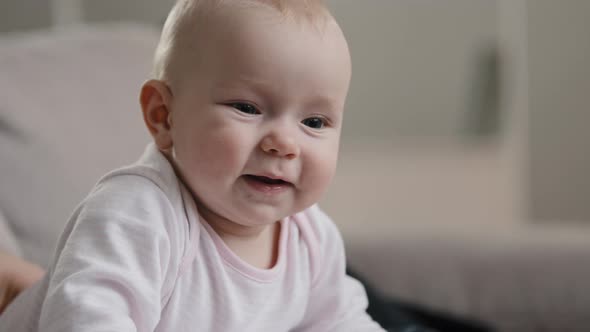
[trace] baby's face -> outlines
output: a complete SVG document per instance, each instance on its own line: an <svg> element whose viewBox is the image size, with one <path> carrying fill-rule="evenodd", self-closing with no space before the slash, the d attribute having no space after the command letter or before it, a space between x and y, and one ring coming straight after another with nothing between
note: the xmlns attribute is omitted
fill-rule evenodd
<svg viewBox="0 0 590 332"><path fill-rule="evenodd" d="M350 60L346 42L335 22L330 21L325 28L320 30L307 24L280 18L274 13L260 9L236 9L225 11L212 23L200 31L201 36L209 35L212 40L202 45L198 59L187 67L191 74L173 94L171 128L174 162L195 195L201 213L206 220L220 217L244 226L255 226L268 224L300 211L317 202L325 191L335 172L344 107L350 79Z"/></svg>

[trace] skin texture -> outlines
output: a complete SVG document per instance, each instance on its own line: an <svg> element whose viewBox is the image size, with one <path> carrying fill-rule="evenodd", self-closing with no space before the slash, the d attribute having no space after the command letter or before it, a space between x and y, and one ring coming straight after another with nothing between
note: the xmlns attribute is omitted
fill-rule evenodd
<svg viewBox="0 0 590 332"><path fill-rule="evenodd" d="M326 190L335 172L344 107L350 80L350 59L346 42L336 22L330 18L321 26L302 23L282 17L272 8L237 8L229 6L211 13L206 24L193 33L201 45L198 56L183 56L185 72L181 85L171 86L164 81L152 80L144 83L140 98L144 119L158 147L168 158L185 184L191 189L201 215L238 256L255 266L267 268L275 263L277 240L280 232L277 221L303 210L317 202ZM268 186L252 180L248 175L279 178L289 183L279 186Z"/></svg>
<svg viewBox="0 0 590 332"><path fill-rule="evenodd" d="M43 277L44 271L39 266L29 263L19 258L0 251L0 314L4 311L10 302L21 292Z"/></svg>

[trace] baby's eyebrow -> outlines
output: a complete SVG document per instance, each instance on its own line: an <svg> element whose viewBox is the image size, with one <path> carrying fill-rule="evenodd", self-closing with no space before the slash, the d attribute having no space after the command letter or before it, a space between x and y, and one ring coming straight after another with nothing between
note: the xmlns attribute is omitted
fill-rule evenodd
<svg viewBox="0 0 590 332"><path fill-rule="evenodd" d="M339 107L337 107L337 102L336 102L331 98L321 95L317 95L310 98L306 105L311 108L318 109L331 110L335 110Z"/></svg>

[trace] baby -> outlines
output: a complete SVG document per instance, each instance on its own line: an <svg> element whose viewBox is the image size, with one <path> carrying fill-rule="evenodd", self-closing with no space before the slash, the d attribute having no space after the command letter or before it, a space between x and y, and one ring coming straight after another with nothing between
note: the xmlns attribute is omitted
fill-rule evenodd
<svg viewBox="0 0 590 332"><path fill-rule="evenodd" d="M361 284L345 275L345 259L342 238L332 221L315 205L332 179L336 165L345 102L351 74L349 51L340 28L320 0L178 0L167 20L155 56L154 77L143 85L140 98L144 121L154 140L137 163L105 175L73 214L59 242L56 255L46 277L18 297L0 318L0 331L274 331L384 331L366 314L367 300Z"/></svg>

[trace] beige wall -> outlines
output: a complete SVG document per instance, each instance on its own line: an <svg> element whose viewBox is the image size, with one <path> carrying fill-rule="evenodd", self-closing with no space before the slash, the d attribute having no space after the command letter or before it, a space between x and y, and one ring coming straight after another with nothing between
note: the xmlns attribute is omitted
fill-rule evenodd
<svg viewBox="0 0 590 332"><path fill-rule="evenodd" d="M513 0L499 1L460 0L450 1L417 1L413 0L377 1L334 0L329 2L349 39L353 60L353 77L345 127L341 161L334 183L322 205L342 227L344 233L361 232L374 226L387 227L403 226L421 228L455 226L461 227L498 226L523 222L523 162L520 158L523 134L520 130L522 119L510 115L507 119L512 122L495 137L484 141L465 135L470 115L470 95L478 83L475 70L480 52L491 46L511 48L522 41L518 35L521 29L515 22L522 16L514 16ZM502 112L517 108L516 101L524 96L509 95L502 105ZM514 61L516 55L510 54L499 69L505 71L504 63L515 69L523 63ZM501 84L514 83L515 76L505 75Z"/></svg>
<svg viewBox="0 0 590 332"><path fill-rule="evenodd" d="M0 32L24 30L44 28L50 26L52 22L52 18L50 2L46 0L2 0L0 3Z"/></svg>
<svg viewBox="0 0 590 332"><path fill-rule="evenodd" d="M96 22L114 20L131 20L159 24L163 24L167 14L175 0L102 0L98 1L94 0L81 0L85 19L87 21Z"/></svg>
<svg viewBox="0 0 590 332"><path fill-rule="evenodd" d="M532 218L542 220L590 220L590 69L590 2L585 0L554 1L550 0L528 0L528 46L530 98L530 135L531 169L530 187Z"/></svg>
<svg viewBox="0 0 590 332"><path fill-rule="evenodd" d="M427 1L403 0L373 0L369 1L347 0L330 0L329 4L348 38L353 59L353 77L345 125L345 139L354 140L371 137L396 141L411 137L435 137L434 141L450 137L454 139L466 129L469 114L469 95L474 84L476 65L479 54L497 41L497 1L481 0Z"/></svg>

